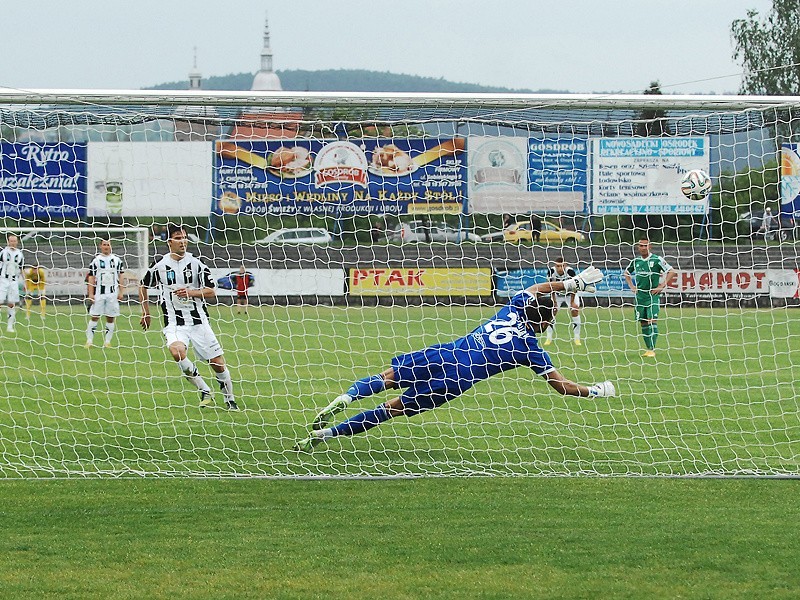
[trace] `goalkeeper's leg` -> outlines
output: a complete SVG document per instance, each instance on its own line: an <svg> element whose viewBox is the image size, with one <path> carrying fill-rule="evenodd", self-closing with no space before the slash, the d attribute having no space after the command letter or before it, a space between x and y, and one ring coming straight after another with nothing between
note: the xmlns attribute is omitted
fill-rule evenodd
<svg viewBox="0 0 800 600"><path fill-rule="evenodd" d="M452 392L445 390L419 395L413 388L409 388L399 397L393 399L370 410L364 411L335 426L314 431L306 438L297 442L295 449L299 451L309 451L322 442L334 437L343 436L352 436L366 431L394 417L402 415L410 417L432 409L445 403L457 396L461 392Z"/></svg>
<svg viewBox="0 0 800 600"><path fill-rule="evenodd" d="M353 383L347 391L334 399L316 415L311 425L312 429L317 430L323 429L332 421L334 416L345 409L354 401L362 399L391 388L396 387L394 383L394 370L390 368L380 374L363 378Z"/></svg>

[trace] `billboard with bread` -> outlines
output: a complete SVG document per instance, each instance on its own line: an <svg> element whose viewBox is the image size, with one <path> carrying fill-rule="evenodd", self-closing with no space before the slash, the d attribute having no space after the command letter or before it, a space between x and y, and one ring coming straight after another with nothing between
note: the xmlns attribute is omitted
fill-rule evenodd
<svg viewBox="0 0 800 600"><path fill-rule="evenodd" d="M293 214L347 216L378 214L391 215L414 213L458 213L463 211L466 191L465 139L457 137L448 139L430 138L323 140L314 139L234 140L216 142L214 155L215 183L213 211L217 214L288 215Z"/></svg>

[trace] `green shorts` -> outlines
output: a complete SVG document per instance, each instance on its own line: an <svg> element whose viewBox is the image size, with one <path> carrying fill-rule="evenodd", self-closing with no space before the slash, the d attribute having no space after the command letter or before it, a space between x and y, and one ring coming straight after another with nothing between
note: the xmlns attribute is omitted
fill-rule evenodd
<svg viewBox="0 0 800 600"><path fill-rule="evenodd" d="M660 295L653 295L648 292L637 292L636 294L635 307L636 319L640 321L645 320L653 320L658 319L660 308Z"/></svg>

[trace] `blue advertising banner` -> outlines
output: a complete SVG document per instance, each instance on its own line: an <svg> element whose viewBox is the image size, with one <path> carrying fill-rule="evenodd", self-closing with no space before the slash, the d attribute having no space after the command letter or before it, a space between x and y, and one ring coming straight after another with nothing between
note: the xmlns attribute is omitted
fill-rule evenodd
<svg viewBox="0 0 800 600"><path fill-rule="evenodd" d="M469 212L478 214L571 213L585 212L587 208L588 172L588 140L569 136L520 137L506 136L469 136L468 141L468 166Z"/></svg>
<svg viewBox="0 0 800 600"><path fill-rule="evenodd" d="M547 281L548 269L521 269L509 271L496 271L495 276L496 296L503 298L508 298L529 286ZM599 297L633 297L633 293L628 286L624 276L624 271L620 269L600 269L605 278L596 286L596 292L588 295Z"/></svg>
<svg viewBox="0 0 800 600"><path fill-rule="evenodd" d="M588 144L587 140L570 137L529 138L528 168L529 172L529 191L538 192L580 192L585 197L587 190L588 152Z"/></svg>
<svg viewBox="0 0 800 600"><path fill-rule="evenodd" d="M87 153L85 144L58 143L54 144L23 144L1 143L0 148L0 216L15 218L59 218L84 216L86 212L87 194L86 159Z"/></svg>
<svg viewBox="0 0 800 600"><path fill-rule="evenodd" d="M462 157L465 139L410 139L318 140L305 139L217 142L215 150L215 193L212 211L217 214L359 216L373 214L393 215L412 213L462 213L466 190L466 166Z"/></svg>

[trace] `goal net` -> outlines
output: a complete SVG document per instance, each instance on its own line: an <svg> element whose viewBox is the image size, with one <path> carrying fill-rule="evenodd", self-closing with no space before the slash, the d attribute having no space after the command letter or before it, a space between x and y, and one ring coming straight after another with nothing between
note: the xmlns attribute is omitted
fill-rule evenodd
<svg viewBox="0 0 800 600"><path fill-rule="evenodd" d="M797 406L798 268L795 217L800 215L800 152L797 139L799 98L643 96L432 95L117 92L0 92L0 215L3 234L16 234L30 282L17 285L14 332L6 331L7 307L0 314L0 477L123 476L261 476L276 477L498 475L798 475ZM202 262L217 290L205 307L175 295L190 271L172 271L166 296L186 324L205 313L223 352L239 411L229 410L216 373L206 362L210 344L193 337L187 354L213 397L201 398L197 377L175 361L163 332L155 276L149 278L153 325L142 331L139 286L144 272L173 248L167 241L172 223L185 227L189 252ZM496 347L528 336L516 309L503 309L525 288L549 280L557 262L579 271L593 264L605 274L595 292L566 298L551 331L537 334L542 352L504 355ZM122 261L122 300L110 339L101 313L92 346L85 276L103 238ZM586 386L611 380L616 396L563 396L545 380L549 362L566 378ZM689 199L681 193L681 179L692 169L708 173L714 187L704 199ZM325 441L309 438L317 414L346 391L357 397L322 423ZM473 350L468 359L441 346L460 339ZM378 375L389 370L403 388L385 391ZM649 239L651 256L640 256L641 239ZM39 266L44 284L29 278ZM407 354L436 346L424 356Z"/></svg>

